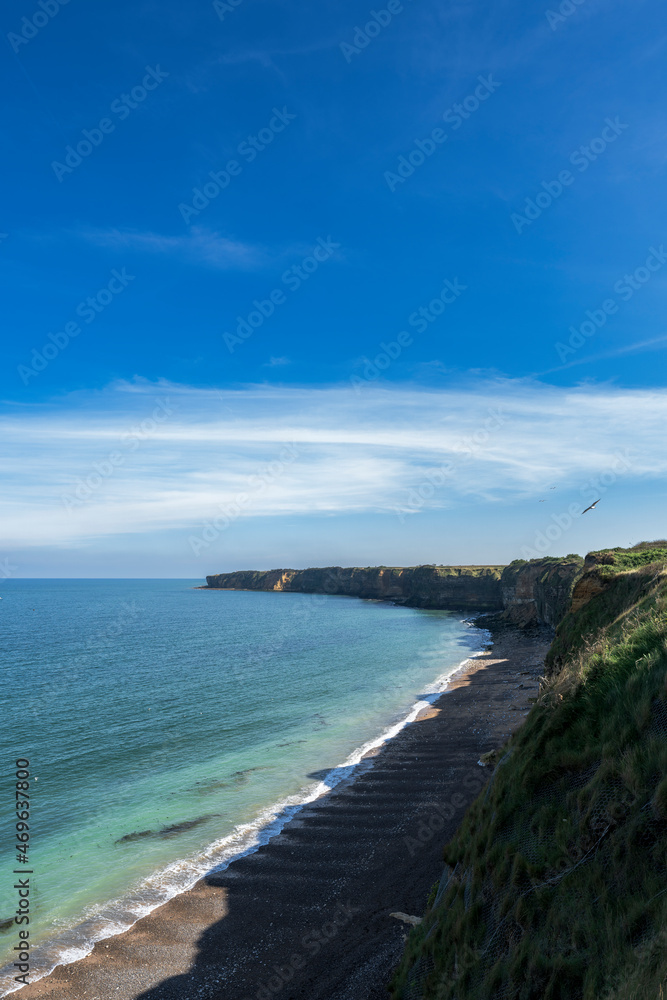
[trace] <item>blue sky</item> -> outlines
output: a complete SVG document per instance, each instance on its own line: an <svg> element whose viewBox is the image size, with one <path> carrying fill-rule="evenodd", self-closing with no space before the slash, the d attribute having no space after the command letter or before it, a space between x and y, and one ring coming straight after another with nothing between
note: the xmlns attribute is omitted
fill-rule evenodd
<svg viewBox="0 0 667 1000"><path fill-rule="evenodd" d="M502 562L540 550L552 555L664 536L665 298L667 275L665 184L665 28L658 0L544 5L413 2L384 4L271 2L65 4L14 0L4 7L5 175L0 247L4 259L5 363L2 368L3 532L0 573L21 576L193 576L232 568L343 563ZM579 514L591 491L603 497L596 512Z"/></svg>

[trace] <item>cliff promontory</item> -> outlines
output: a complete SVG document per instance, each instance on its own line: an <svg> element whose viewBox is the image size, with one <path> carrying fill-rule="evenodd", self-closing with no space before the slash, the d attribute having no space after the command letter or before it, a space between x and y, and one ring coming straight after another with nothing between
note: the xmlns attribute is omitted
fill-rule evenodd
<svg viewBox="0 0 667 1000"><path fill-rule="evenodd" d="M207 576L207 587L211 589L229 589L294 592L352 596L366 599L385 600L418 608L502 612L501 621L522 627L537 623L556 626L568 609L573 586L583 570L584 562L580 556L570 555L562 558L548 557L531 561L517 560L506 566L447 566L425 565L413 567L336 567L258 571L250 570Z"/></svg>
<svg viewBox="0 0 667 1000"><path fill-rule="evenodd" d="M245 571L207 576L207 588L297 592L352 596L367 599L386 600L414 607L430 609L459 609L473 611L488 611L499 610L503 607L501 581L503 566L424 566L402 568L392 567L343 568L339 567L313 568L301 570L283 569L264 571Z"/></svg>

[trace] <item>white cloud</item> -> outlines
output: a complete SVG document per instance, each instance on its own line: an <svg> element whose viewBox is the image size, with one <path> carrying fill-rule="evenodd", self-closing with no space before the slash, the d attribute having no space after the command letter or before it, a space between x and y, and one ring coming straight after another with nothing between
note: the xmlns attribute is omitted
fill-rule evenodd
<svg viewBox="0 0 667 1000"><path fill-rule="evenodd" d="M175 256L180 259L203 264L218 269L249 269L264 265L270 257L265 249L228 238L215 231L200 227L192 227L186 235L168 235L151 232L122 231L118 229L104 230L86 230L81 234L85 240L96 245L117 250L126 249L132 251Z"/></svg>
<svg viewBox="0 0 667 1000"><path fill-rule="evenodd" d="M277 367L289 365L292 363L290 359L286 357L280 356L282 357L271 357L268 362L264 363L263 367Z"/></svg>
<svg viewBox="0 0 667 1000"><path fill-rule="evenodd" d="M548 486L579 490L582 483L610 468L620 452L631 463L625 477L667 477L667 459L663 447L667 408L667 391L603 387L557 388L530 381L495 380L452 391L367 385L357 394L348 386L313 388L255 386L234 390L211 390L139 380L117 384L89 399L74 395L47 413L43 405L30 412L0 420L4 454L0 462L4 486L0 505L6 545L72 545L97 537L177 529L189 534L244 493L251 499L241 505L244 517L391 511L404 504L411 488L428 481L429 471L451 462L453 471L422 508L505 503L537 495ZM76 490L91 491L84 503L69 506L63 497L76 500Z"/></svg>
<svg viewBox="0 0 667 1000"><path fill-rule="evenodd" d="M663 335L658 337L645 340L593 355L586 356L548 370L539 374L544 375L568 369L574 366L583 365L632 353L660 349L667 344L667 335Z"/></svg>

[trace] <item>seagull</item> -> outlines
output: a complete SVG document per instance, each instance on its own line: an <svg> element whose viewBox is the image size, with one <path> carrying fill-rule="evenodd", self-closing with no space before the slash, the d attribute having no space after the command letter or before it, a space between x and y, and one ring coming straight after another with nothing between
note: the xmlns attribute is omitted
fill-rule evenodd
<svg viewBox="0 0 667 1000"><path fill-rule="evenodd" d="M541 499L537 502L546 502L546 499Z"/></svg>
<svg viewBox="0 0 667 1000"><path fill-rule="evenodd" d="M583 511L582 510L582 514L587 512L588 511L594 509L598 503L599 503L601 498L597 500Z"/></svg>

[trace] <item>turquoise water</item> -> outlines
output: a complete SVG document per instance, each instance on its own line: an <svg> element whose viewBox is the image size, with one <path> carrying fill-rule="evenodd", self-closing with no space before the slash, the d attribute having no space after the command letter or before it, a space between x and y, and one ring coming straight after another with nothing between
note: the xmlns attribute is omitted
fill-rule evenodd
<svg viewBox="0 0 667 1000"><path fill-rule="evenodd" d="M423 611L341 597L197 590L198 581L148 580L6 581L0 591L0 645L3 663L0 762L7 808L2 807L0 922L12 916L17 906L12 871L18 867L13 850L14 761L23 757L31 761L31 941L37 945L31 965L37 976L87 953L95 940L117 933L215 867L266 840L300 805L351 774L363 751L403 725L419 700L432 700L458 665L483 645L482 634L451 613ZM0 966L8 961L17 935L15 928L0 934ZM11 985L4 967L0 995Z"/></svg>

